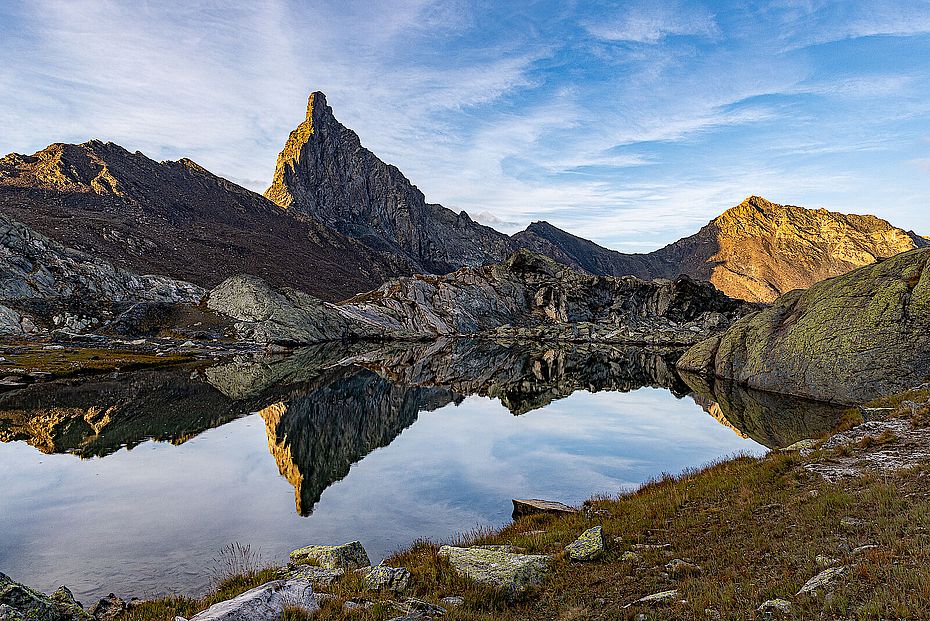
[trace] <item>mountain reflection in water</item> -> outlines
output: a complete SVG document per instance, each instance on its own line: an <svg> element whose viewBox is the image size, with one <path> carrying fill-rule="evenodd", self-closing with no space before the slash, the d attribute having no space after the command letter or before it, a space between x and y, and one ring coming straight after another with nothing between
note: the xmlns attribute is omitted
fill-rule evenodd
<svg viewBox="0 0 930 621"><path fill-rule="evenodd" d="M206 368L181 367L119 373L104 377L37 384L0 395L0 441L24 440L44 453L71 453L81 457L103 456L150 439L178 443L257 410L265 422L269 448L282 475L294 486L298 514L308 515L328 487L348 474L350 467L377 448L387 446L424 411L431 411L473 395L497 398L513 415L524 415L580 390L628 392L647 386L666 389L679 398L688 396L719 422L771 449L830 432L843 413L834 406L749 390L730 383L677 374L673 367L678 351L654 351L635 347L567 346L495 343L491 341L457 339L423 344L404 344L365 350L329 346L304 349L287 356L241 359Z"/></svg>

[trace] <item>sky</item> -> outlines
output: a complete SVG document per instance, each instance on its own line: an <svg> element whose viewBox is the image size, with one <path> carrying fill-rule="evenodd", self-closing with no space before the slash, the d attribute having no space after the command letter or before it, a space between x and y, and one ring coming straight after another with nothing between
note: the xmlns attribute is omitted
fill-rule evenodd
<svg viewBox="0 0 930 621"><path fill-rule="evenodd" d="M620 251L649 251L690 233L753 193L777 202L844 212L876 214L903 228L930 235L930 0L827 0L612 2L415 0L392 2L345 0L223 2L187 0L127 1L0 0L0 152L32 153L54 142L110 140L159 160L189 157L213 172L259 192L269 185L277 155L291 130L303 120L308 93L321 89L341 122L357 132L365 146L402 170L427 198L509 233L540 219Z"/></svg>

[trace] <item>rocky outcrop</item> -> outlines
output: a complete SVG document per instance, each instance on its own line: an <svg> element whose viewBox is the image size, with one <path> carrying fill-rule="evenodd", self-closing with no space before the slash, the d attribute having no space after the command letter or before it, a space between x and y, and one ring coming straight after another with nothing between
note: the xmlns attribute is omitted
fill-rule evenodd
<svg viewBox="0 0 930 621"><path fill-rule="evenodd" d="M475 266L504 258L514 248L508 236L472 221L465 212L456 213L439 205L427 203L423 194L395 167L384 163L362 145L357 134L337 121L322 92L314 92L309 97L305 119L290 135L278 158L273 181L265 196L287 210L310 216L343 234L359 240L373 249L399 255L408 261L414 272L445 273L466 265Z"/></svg>
<svg viewBox="0 0 930 621"><path fill-rule="evenodd" d="M930 366L930 268L930 248L911 251L817 284L805 291L795 291L781 297L770 307L742 318L726 331L691 348L678 363L679 369L731 379L752 388L841 403L858 403L922 383Z"/></svg>
<svg viewBox="0 0 930 621"><path fill-rule="evenodd" d="M112 310L138 303L197 303L206 292L195 284L161 276L139 275L117 267L99 257L63 246L27 226L0 213L0 325L0 334L28 334L52 327L74 332L100 327L115 314Z"/></svg>
<svg viewBox="0 0 930 621"><path fill-rule="evenodd" d="M701 336L723 328L734 318L751 310L750 306L726 297L708 284L681 277L673 281L644 281L631 277L597 277L581 274L544 256L519 250L502 263L475 268L466 268L444 276L417 276L394 280L373 291L348 300L337 307L342 314L372 331L396 338L434 338L438 336L489 333L499 336L542 337L558 340L682 344L695 343Z"/></svg>
<svg viewBox="0 0 930 621"><path fill-rule="evenodd" d="M234 320L237 337L244 340L291 345L343 340L360 336L360 331L352 329L347 320L320 300L302 292L289 288L276 291L263 280L252 276L235 276L226 280L211 291L207 300L208 308Z"/></svg>
<svg viewBox="0 0 930 621"><path fill-rule="evenodd" d="M327 300L336 300L375 287L389 277L409 273L408 267L392 255L382 254L311 219L293 217L262 196L215 175L189 160L155 162L139 152L131 153L116 144L92 141L81 144L55 144L30 156L13 154L0 158L0 213L19 221L60 244L138 274L161 274L209 288L236 274L252 273L278 286L291 286Z"/></svg>
<svg viewBox="0 0 930 621"><path fill-rule="evenodd" d="M93 621L93 617L83 609L80 603L76 602L70 590L63 586L50 596L17 582L0 572L0 620L5 621Z"/></svg>
<svg viewBox="0 0 930 621"><path fill-rule="evenodd" d="M579 273L544 256L519 250L502 263L463 269L442 276L422 275L392 280L381 287L338 304L325 304L307 295L288 289L276 291L255 277L231 277L210 293L208 307L235 320L239 338L271 343L304 344L335 340L428 340L449 336L489 334L495 336L563 341L687 345L727 326L733 319L753 309L751 305L728 298L709 285L682 276L675 280L644 281L631 277L595 277Z"/></svg>

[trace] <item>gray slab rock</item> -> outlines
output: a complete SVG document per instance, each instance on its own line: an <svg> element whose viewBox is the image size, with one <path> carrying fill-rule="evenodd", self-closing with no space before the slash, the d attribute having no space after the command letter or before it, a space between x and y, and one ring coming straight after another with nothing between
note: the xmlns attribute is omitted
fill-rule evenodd
<svg viewBox="0 0 930 621"><path fill-rule="evenodd" d="M278 621L284 609L290 607L298 607L310 613L320 610L318 600L309 581L300 579L287 581L281 580L273 581L250 590L234 598L216 604L192 617L190 621ZM182 620L178 616L175 621Z"/></svg>
<svg viewBox="0 0 930 621"><path fill-rule="evenodd" d="M533 555L509 553L504 551L450 546L442 546L438 552L441 557L447 558L455 571L479 583L512 593L519 592L541 583L550 570L551 558L545 555Z"/></svg>

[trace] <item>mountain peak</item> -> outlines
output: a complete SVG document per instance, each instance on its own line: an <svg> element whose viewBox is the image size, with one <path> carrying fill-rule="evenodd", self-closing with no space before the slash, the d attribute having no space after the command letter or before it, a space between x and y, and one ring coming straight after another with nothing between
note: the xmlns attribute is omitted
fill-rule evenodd
<svg viewBox="0 0 930 621"><path fill-rule="evenodd" d="M315 113L318 114L327 111L331 111L327 103L325 94L321 91L314 91L309 94L306 111L306 120L312 122Z"/></svg>

